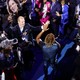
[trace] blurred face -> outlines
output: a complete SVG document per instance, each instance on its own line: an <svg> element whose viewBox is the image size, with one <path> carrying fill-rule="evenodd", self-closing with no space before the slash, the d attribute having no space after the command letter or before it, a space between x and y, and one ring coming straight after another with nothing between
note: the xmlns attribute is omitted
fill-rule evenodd
<svg viewBox="0 0 80 80"><path fill-rule="evenodd" d="M25 25L25 21L24 17L20 16L18 19L18 24L20 28L24 27Z"/></svg>
<svg viewBox="0 0 80 80"><path fill-rule="evenodd" d="M66 1L62 0L61 3L63 5L66 3L64 2Z"/></svg>
<svg viewBox="0 0 80 80"><path fill-rule="evenodd" d="M52 2L55 2L57 0L52 0Z"/></svg>
<svg viewBox="0 0 80 80"><path fill-rule="evenodd" d="M14 13L18 12L18 7L17 3L13 0L10 0L9 2L9 6L10 10Z"/></svg>
<svg viewBox="0 0 80 80"><path fill-rule="evenodd" d="M44 4L47 0L43 0Z"/></svg>

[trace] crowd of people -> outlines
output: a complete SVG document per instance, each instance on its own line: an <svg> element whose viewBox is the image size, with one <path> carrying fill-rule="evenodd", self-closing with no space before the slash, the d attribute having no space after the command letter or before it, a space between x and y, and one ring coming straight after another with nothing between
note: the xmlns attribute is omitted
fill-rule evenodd
<svg viewBox="0 0 80 80"><path fill-rule="evenodd" d="M30 49L31 47L35 47L37 43L40 46L43 52L44 67L45 79L46 80L47 80L47 75L48 62L53 68L55 65L55 57L57 54L59 49L65 45L60 44L58 41L62 39L65 37L67 37L73 40L76 38L78 43L79 49L79 53L80 51L80 1L78 0L1 0L0 3L1 3L0 6L0 76L4 70L6 76L6 80L18 80L14 73L15 73L14 70L17 65L23 65L29 63L29 61L33 61L35 56L34 55L31 51ZM10 78L9 75L10 70L12 74ZM29 58L31 59L26 62L26 58L30 59ZM78 31L76 32L73 34L76 29ZM44 36L45 34L46 36L46 37ZM77 34L78 36L78 37L76 36ZM72 38L71 36L72 33ZM2 63L4 62L5 64ZM57 42L57 38L58 40ZM43 41L44 39L44 43ZM1 79L1 75L0 77Z"/></svg>

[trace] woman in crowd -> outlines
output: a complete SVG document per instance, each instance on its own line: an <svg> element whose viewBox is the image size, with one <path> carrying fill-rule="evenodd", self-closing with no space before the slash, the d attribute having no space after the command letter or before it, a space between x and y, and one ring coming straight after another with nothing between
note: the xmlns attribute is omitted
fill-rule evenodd
<svg viewBox="0 0 80 80"><path fill-rule="evenodd" d="M36 0L36 1L35 5L36 3L35 8L35 13L32 15L35 15L36 19L34 20L37 21L39 25L46 23L47 19L48 21L50 17L50 2L47 0Z"/></svg>
<svg viewBox="0 0 80 80"><path fill-rule="evenodd" d="M50 17L50 6L51 6L49 1L47 0L43 0L43 4L42 2L41 7L39 14L40 18L41 25L42 24L46 23L47 19L48 21Z"/></svg>
<svg viewBox="0 0 80 80"><path fill-rule="evenodd" d="M44 42L40 39L43 33L47 31L48 29L49 22L46 22L48 23L44 26L42 31L38 34L36 38L37 44L39 44L41 46L43 53L44 64L44 68L45 80L48 80L48 65L51 65L52 69L53 67L56 68L55 65L55 57L57 54L58 49L60 46L60 45L55 39L55 38L54 34L50 33L46 35L48 36L46 36Z"/></svg>
<svg viewBox="0 0 80 80"><path fill-rule="evenodd" d="M19 0L7 0L6 2L7 10L9 15L8 16L8 20L13 24L11 25L16 25L17 19L19 15L25 16L26 19L27 17L26 21L28 19L28 15L27 10L22 2L22 5Z"/></svg>

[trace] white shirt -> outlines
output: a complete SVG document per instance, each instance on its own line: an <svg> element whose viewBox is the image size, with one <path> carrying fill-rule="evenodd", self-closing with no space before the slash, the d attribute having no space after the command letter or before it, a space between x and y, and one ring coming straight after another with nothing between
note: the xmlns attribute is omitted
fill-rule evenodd
<svg viewBox="0 0 80 80"><path fill-rule="evenodd" d="M21 27L20 29L21 33L23 31L23 27Z"/></svg>

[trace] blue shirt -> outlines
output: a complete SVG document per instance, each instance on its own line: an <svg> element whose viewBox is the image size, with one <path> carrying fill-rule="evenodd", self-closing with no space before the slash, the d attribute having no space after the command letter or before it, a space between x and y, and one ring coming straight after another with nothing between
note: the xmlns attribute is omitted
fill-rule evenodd
<svg viewBox="0 0 80 80"><path fill-rule="evenodd" d="M43 51L43 56L44 60L48 60L54 58L55 58L55 56L57 53L57 51L59 47L57 43L55 42L52 46L48 47L46 45L43 41L39 41L41 42L39 43Z"/></svg>

